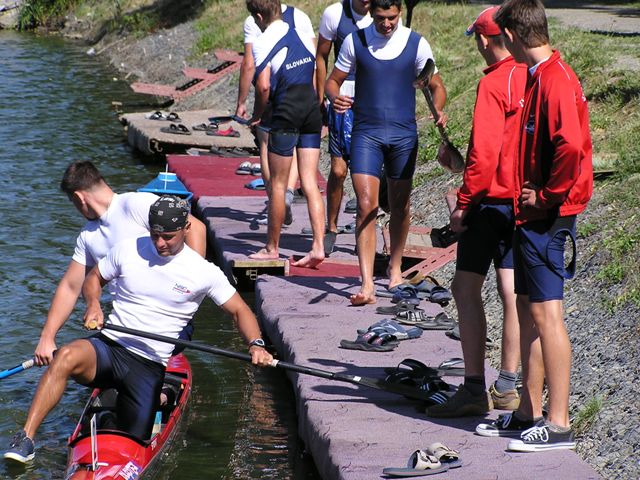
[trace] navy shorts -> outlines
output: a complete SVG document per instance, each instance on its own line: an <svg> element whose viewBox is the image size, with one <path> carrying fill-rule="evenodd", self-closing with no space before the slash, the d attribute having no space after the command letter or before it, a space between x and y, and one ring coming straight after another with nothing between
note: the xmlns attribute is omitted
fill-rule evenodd
<svg viewBox="0 0 640 480"><path fill-rule="evenodd" d="M465 218L468 229L461 233L458 242L457 251L456 270L475 273L486 276L492 262L495 268L514 269L512 244L515 222L512 205L500 205L480 204L471 208Z"/></svg>
<svg viewBox="0 0 640 480"><path fill-rule="evenodd" d="M530 302L540 302L563 299L564 280L572 278L575 272L575 234L576 216L555 217L550 220L533 221L516 227L514 236L515 292L522 295L528 295ZM565 245L567 237L569 237L573 250L570 262L565 262Z"/></svg>
<svg viewBox="0 0 640 480"><path fill-rule="evenodd" d="M351 139L353 124L353 110L349 109L344 113L338 113L334 111L332 104L328 108L329 140L329 152L332 157L340 157L348 162L350 157L351 145Z"/></svg>
<svg viewBox="0 0 640 480"><path fill-rule="evenodd" d="M96 351L97 361L95 378L88 386L95 388L115 388L118 392L116 411L118 429L128 432L138 438L145 440L150 438L166 368L161 364L141 357L130 352L125 348L101 333L88 339Z"/></svg>
<svg viewBox="0 0 640 480"><path fill-rule="evenodd" d="M412 178L415 169L418 145L418 138L416 133L398 132L397 134L389 130L378 130L367 132L361 130L353 133L351 140L351 153L350 164L351 174L363 174L380 177L384 166L387 178L397 180L407 180Z"/></svg>

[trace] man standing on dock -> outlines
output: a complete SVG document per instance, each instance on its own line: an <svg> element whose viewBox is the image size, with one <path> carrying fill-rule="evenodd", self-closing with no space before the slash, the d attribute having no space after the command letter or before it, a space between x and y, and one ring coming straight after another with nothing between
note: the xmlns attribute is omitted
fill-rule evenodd
<svg viewBox="0 0 640 480"><path fill-rule="evenodd" d="M465 368L464 384L445 403L428 408L427 415L433 417L456 417L486 414L492 407L502 410L516 410L519 404L519 395L516 389L517 373L520 361L519 328L514 285L512 239L515 226L513 209L514 175L524 92L527 78L526 66L515 61L505 46L501 31L492 18L499 7L490 7L483 11L464 34L474 36L477 49L487 64L483 78L479 81L463 181L457 195L456 209L451 213L450 224L452 231L460 233L457 250L456 270L451 289L456 302ZM484 366L487 329L482 294L482 288L492 261L495 267L498 290L503 306L503 324L501 366L498 381L489 388L491 402L487 396Z"/></svg>
<svg viewBox="0 0 640 480"><path fill-rule="evenodd" d="M507 449L512 451L533 452L575 448L576 444L569 420L569 403L571 363L571 345L565 324L563 302L564 282L575 274L575 240L577 215L585 210L593 192L592 148L587 101L578 78L571 68L550 45L546 13L541 0L505 0L494 17L504 36L506 45L516 61L527 64L529 74L525 94L515 175L514 209L516 224L514 239L515 288L520 326L523 376L523 392L519 408L512 414L501 417L491 424L479 424L475 432L488 436L510 436L521 437L509 442ZM542 413L543 390L545 381L548 389L547 418ZM568 239L573 248L572 261L565 263L565 246Z"/></svg>
<svg viewBox="0 0 640 480"><path fill-rule="evenodd" d="M358 204L356 223L357 248L362 284L360 291L351 296L351 304L358 305L376 303L373 273L376 244L375 224L379 202L378 194L382 169L384 165L389 187L391 253L388 271L389 289L402 283L401 264L410 222L410 195L418 148L415 113L416 95L413 82L428 60L433 57L430 45L423 37L400 24L402 9L402 0L371 0L370 7L373 24L348 36L342 45L338 59L325 87L325 92L337 113L343 113L352 107L354 112L354 124L351 142L351 174ZM442 110L446 100L446 90L439 74L435 72L428 85L439 113L438 123L444 126L447 118ZM340 88L349 75L355 71L355 98L340 94Z"/></svg>
<svg viewBox="0 0 640 480"><path fill-rule="evenodd" d="M333 45L336 59L346 36L370 25L372 21L369 11L369 0L343 0L327 7L322 16L319 31L318 45L316 55L316 86L318 93L318 100L321 106L324 102L324 86L326 81L329 55ZM339 113L329 104L327 113L329 121L329 151L331 158L331 167L327 183L327 226L324 241L325 253L328 257L332 253L338 230L338 217L343 195L343 187L348 171L348 164L350 156L350 144L353 122L353 110L349 109L343 113ZM353 98L355 90L355 72L351 72L340 88L340 94Z"/></svg>
<svg viewBox="0 0 640 480"><path fill-rule="evenodd" d="M117 244L89 273L82 288L87 307L84 317L85 329L103 328L104 318L100 303L102 288L109 282L116 280L112 312L109 316L109 323L169 337L175 339L192 318L205 296L210 298L234 319L235 324L249 348L253 365L269 366L274 358L265 350L257 321L252 311L231 285L221 270L186 245L186 237L190 229L188 201L167 194L158 198L148 211L150 235L125 240ZM116 419L118 428L144 441L150 437L166 366L173 350L173 345L106 329L97 335L74 341L60 348L40 381L23 429L17 433L4 457L22 463L32 460L35 455L34 437L41 423L61 399L69 378L92 388L115 388L118 392Z"/></svg>
<svg viewBox="0 0 640 480"><path fill-rule="evenodd" d="M255 64L253 56L253 43L263 33L253 17L249 15L246 19L243 26L244 38L244 53L240 73L236 115L242 118L247 118L246 102L255 72ZM261 173L268 195L270 191L270 172L268 162L268 136L271 117L271 108L269 104L264 112L260 123L255 129L255 133L258 143L261 167ZM315 42L315 35L311 21L307 15L300 9L281 4L282 20L291 28L298 29ZM284 224L289 225L293 222L291 208L294 198L294 193L299 175L294 151L294 159L292 163L287 183L287 190L285 196L286 210ZM266 219L260 219L257 223L266 223Z"/></svg>
<svg viewBox="0 0 640 480"><path fill-rule="evenodd" d="M324 260L323 238L324 234L324 206L317 182L317 174L320 152L320 139L322 120L313 83L315 68L315 46L309 38L297 29L293 29L283 21L280 2L276 0L247 0L247 7L263 33L258 37L253 45L253 52L256 69L255 79L256 99L251 125L258 126L268 103L272 104L272 118L270 127L268 147L268 160L271 177L268 211L269 217L266 247L249 257L255 259L277 259L279 255L280 232L285 216L285 196L294 150L297 154L297 161L301 185L306 198L313 234L312 251L292 265L313 268Z"/></svg>
<svg viewBox="0 0 640 480"><path fill-rule="evenodd" d="M114 245L125 239L148 235L148 209L159 198L153 193L135 192L118 194L113 191L91 161L77 161L68 165L61 182L61 188L76 208L87 220L77 239L73 257L55 292L34 356L37 366L49 365L56 349L55 336L71 314L79 297L85 276L109 251ZM204 258L206 252L206 228L202 222L189 214L190 228L186 235L186 243ZM192 328L190 325L184 332L184 338L190 339Z"/></svg>

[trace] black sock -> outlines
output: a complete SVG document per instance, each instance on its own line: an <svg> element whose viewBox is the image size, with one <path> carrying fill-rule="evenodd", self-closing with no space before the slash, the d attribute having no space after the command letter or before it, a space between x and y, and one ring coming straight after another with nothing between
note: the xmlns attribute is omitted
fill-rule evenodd
<svg viewBox="0 0 640 480"><path fill-rule="evenodd" d="M478 396L482 394L486 391L486 387L485 378L481 376L464 376L464 385L467 390L474 396Z"/></svg>

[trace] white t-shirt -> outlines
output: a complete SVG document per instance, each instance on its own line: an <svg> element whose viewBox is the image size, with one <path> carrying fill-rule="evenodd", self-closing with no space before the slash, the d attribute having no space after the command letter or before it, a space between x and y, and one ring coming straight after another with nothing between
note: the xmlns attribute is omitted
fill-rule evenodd
<svg viewBox="0 0 640 480"><path fill-rule="evenodd" d="M337 38L338 27L343 14L343 8L342 1L331 5L324 10L319 27L319 35L325 39L334 42ZM365 16L359 14L353 10L353 3L351 0L351 11L357 27L360 29L367 27L372 23L372 18L368 11ZM353 97L355 93L355 82L352 80L345 80L341 86L339 94Z"/></svg>
<svg viewBox="0 0 640 480"><path fill-rule="evenodd" d="M235 290L218 267L204 259L187 245L175 256L165 257L159 256L151 239L147 236L123 241L114 247L107 256L99 261L98 268L103 278L108 281L115 281L116 288L112 312L109 316L109 323L169 337L176 338L195 313L205 296L209 296L218 306L225 303L234 295ZM103 330L103 334L119 343L133 353L153 361L166 365L174 349L172 344L132 336L118 332Z"/></svg>
<svg viewBox="0 0 640 480"><path fill-rule="evenodd" d="M315 35L310 18L303 12L299 8L294 8L294 24L298 30L302 31L304 35L314 40ZM262 32L251 15L249 15L246 19L243 26L244 34L244 44L251 44L255 43L256 38L260 36ZM282 5L282 12L284 13L288 7L286 5Z"/></svg>
<svg viewBox="0 0 640 480"><path fill-rule="evenodd" d="M281 20L276 20L268 26L266 30L257 38L253 44L252 49L254 60L256 67L262 64L271 52L280 39L286 35L289 30L289 25ZM275 55L267 65L271 67L271 76L275 75L285 61L288 48L284 47ZM313 56L315 61L315 48L313 44L312 39L306 36L297 27L295 30L304 45Z"/></svg>
<svg viewBox="0 0 640 480"><path fill-rule="evenodd" d="M149 229L148 217L150 207L158 198L156 194L145 192L130 192L122 194L115 194L106 212L97 220L88 221L82 229L76 241L76 245L73 256L73 260L88 267L92 267L100 260L105 257L114 245L125 239L149 235Z"/></svg>
<svg viewBox="0 0 640 480"><path fill-rule="evenodd" d="M409 28L399 25L395 32L389 37L384 36L377 32L374 25L371 25L364 30L368 49L374 58L381 60L391 60L397 58L402 52L406 46L411 32ZM335 66L342 71L348 73L356 67L356 63L354 41L354 32L347 37L343 43L337 60ZM416 75L420 73L429 58L434 59L432 50L429 44L422 36L418 46L415 64Z"/></svg>

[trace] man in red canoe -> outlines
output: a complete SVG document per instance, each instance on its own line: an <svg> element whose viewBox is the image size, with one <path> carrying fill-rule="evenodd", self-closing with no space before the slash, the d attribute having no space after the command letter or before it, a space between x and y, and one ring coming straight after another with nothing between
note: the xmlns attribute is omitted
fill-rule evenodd
<svg viewBox="0 0 640 480"><path fill-rule="evenodd" d="M269 366L273 357L266 351L255 316L218 267L204 259L184 242L190 228L188 202L175 196L167 195L159 198L149 209L150 236L121 241L89 272L82 289L87 306L84 318L86 328L102 328L104 318L100 303L102 288L115 279L115 295L108 323L176 338L192 318L206 295L231 316L248 346L254 365ZM32 460L35 454L34 437L39 425L60 400L69 378L90 388L117 388L117 428L142 439L149 439L168 360L173 350L172 344L137 337L109 330L105 330L89 338L76 340L60 348L39 384L23 430L17 433L4 457L22 463Z"/></svg>

